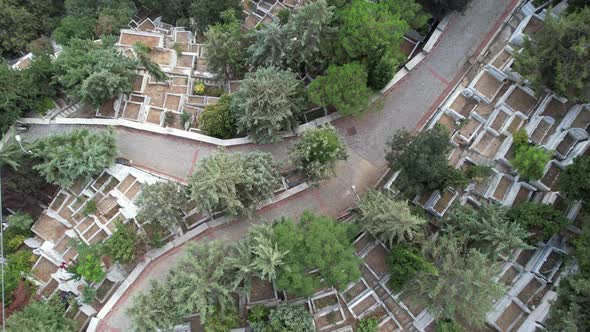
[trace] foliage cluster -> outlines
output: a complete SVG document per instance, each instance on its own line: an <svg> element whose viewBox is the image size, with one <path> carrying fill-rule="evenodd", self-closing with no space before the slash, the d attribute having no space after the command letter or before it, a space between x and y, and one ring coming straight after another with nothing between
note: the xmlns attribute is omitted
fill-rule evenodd
<svg viewBox="0 0 590 332"><path fill-rule="evenodd" d="M109 128L107 131L96 133L92 132L87 129L77 129L65 134L51 136L40 140L35 143L32 149L35 157L39 158L40 163L32 167L47 179L47 181L64 187L68 187L78 180L87 181L92 177L98 174L113 163L117 153L116 137L113 129Z"/></svg>
<svg viewBox="0 0 590 332"><path fill-rule="evenodd" d="M10 82L10 84L3 84L0 87L0 132L4 133L14 122L26 112L31 111L43 114L53 107L52 99L56 94L56 86L53 81L53 77L55 69L50 57L44 49L42 52L38 53L28 68L21 70L15 70L10 67L4 62L0 60L0 80L4 82Z"/></svg>
<svg viewBox="0 0 590 332"><path fill-rule="evenodd" d="M574 159L573 164L569 165L561 175L559 181L560 192L565 193L568 199L577 200L581 200L585 202L590 202L590 156L579 156Z"/></svg>
<svg viewBox="0 0 590 332"><path fill-rule="evenodd" d="M332 175L338 162L347 159L348 155L343 141L337 134L335 128L331 126L306 130L301 136L300 140L295 145L291 153L292 158L298 169L310 179L315 182L328 178Z"/></svg>
<svg viewBox="0 0 590 332"><path fill-rule="evenodd" d="M544 86L554 91L557 95L565 97L573 101L590 102L590 58L587 45L590 32L590 7L588 6L582 9L565 14L558 18L551 15L545 20L542 29L525 41L523 50L516 55L515 69L536 86L539 92Z"/></svg>
<svg viewBox="0 0 590 332"><path fill-rule="evenodd" d="M114 46L105 43L99 45L90 40L72 39L68 45L54 62L56 69L56 76L57 80L68 94L88 104L98 107L107 101L117 96L131 92L135 76L136 62L122 55Z"/></svg>
<svg viewBox="0 0 590 332"><path fill-rule="evenodd" d="M387 143L386 159L392 169L401 171L395 183L399 189L409 194L415 194L444 189L448 186L461 185L465 183L465 176L456 169L448 164L447 156L450 151L449 134L446 129L440 126L435 126L434 128L414 134L404 130L398 131Z"/></svg>
<svg viewBox="0 0 590 332"><path fill-rule="evenodd" d="M50 331L73 332L77 330L75 321L66 317L64 306L55 298L47 302L39 301L34 301L30 303L21 311L16 312L7 318L6 326L8 331L13 332L44 331Z"/></svg>
<svg viewBox="0 0 590 332"><path fill-rule="evenodd" d="M189 183L192 200L197 203L197 208L203 213L211 215L218 211L225 210L230 217L249 215L253 213L258 203L271 197L279 182L278 172L275 164L270 154L256 151L244 154L229 154L221 150L202 160L192 176Z"/></svg>
<svg viewBox="0 0 590 332"><path fill-rule="evenodd" d="M391 252L387 259L389 270L391 276L388 284L392 291L397 292L402 291L409 281L413 280L419 273L434 275L438 274L436 267L430 262L415 248L406 245L398 244L391 248Z"/></svg>
<svg viewBox="0 0 590 332"><path fill-rule="evenodd" d="M188 194L186 188L175 182L169 180L164 182L158 182L151 184L143 184L141 192L136 200L136 204L139 209L137 220L142 224L148 225L175 233L180 226L184 214L183 210L188 206Z"/></svg>
<svg viewBox="0 0 590 332"><path fill-rule="evenodd" d="M546 204L530 202L525 202L520 204L519 204L508 211L507 216L510 220L519 224L531 234L527 239L528 244L535 244L540 241L545 242L553 235L558 233L567 226L569 222L560 211L556 210L553 206Z"/></svg>
<svg viewBox="0 0 590 332"><path fill-rule="evenodd" d="M349 225L337 222L331 218L315 215L310 212L305 212L297 226L292 220L286 219L278 221L274 226L274 231L279 250L287 253L284 259L284 268L279 270L277 278L277 286L291 294L305 296L313 294L316 289L323 286L345 287L350 282L358 280L360 276L359 266L360 260L354 253L354 249L348 236ZM308 271L318 269L317 273L309 275Z"/></svg>
<svg viewBox="0 0 590 332"><path fill-rule="evenodd" d="M203 111L199 116L199 128L207 135L223 139L227 139L235 137L237 131L234 123L234 119L231 112L231 103L232 97L228 95L222 95L218 103L211 105L207 105Z"/></svg>
<svg viewBox="0 0 590 332"><path fill-rule="evenodd" d="M407 243L420 239L423 233L421 228L426 224L426 220L413 214L406 202L392 199L382 192L373 190L369 190L362 199L359 205L359 214L361 225L363 229L382 241L392 246L397 243Z"/></svg>

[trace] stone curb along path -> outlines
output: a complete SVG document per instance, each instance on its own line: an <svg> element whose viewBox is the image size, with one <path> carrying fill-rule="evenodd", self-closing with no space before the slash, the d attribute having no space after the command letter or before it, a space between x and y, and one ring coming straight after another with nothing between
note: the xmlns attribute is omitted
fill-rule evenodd
<svg viewBox="0 0 590 332"><path fill-rule="evenodd" d="M231 222L228 218L222 217L212 221L206 222L198 226L179 237L169 242L161 248L151 250L145 254L143 260L130 272L128 276L120 285L96 316L92 318L86 331L91 332L96 331L100 331L99 326L101 320L105 318L142 273L148 269L151 263L163 258L173 250L182 246L192 239L206 235L206 233ZM310 188L308 183L304 182L277 195L258 206L256 210L259 210L277 203Z"/></svg>
<svg viewBox="0 0 590 332"><path fill-rule="evenodd" d="M51 119L29 118L23 118L19 120L24 124L47 125L57 124L66 125L114 126L124 127L146 131L158 134L175 136L223 147L229 147L254 143L250 137L246 137L230 139L221 139L195 132L163 127L122 119L107 119L95 118L91 119L83 118L57 118ZM398 71L388 85L371 98L370 104L367 108L370 110L374 108L376 103L381 100L392 91L395 86L399 82L423 61L443 35L448 26L455 14L451 14L442 19L424 45L422 51L417 54ZM341 118L341 113L333 113L298 126L292 133L283 133L283 138L292 137L308 129L325 125Z"/></svg>

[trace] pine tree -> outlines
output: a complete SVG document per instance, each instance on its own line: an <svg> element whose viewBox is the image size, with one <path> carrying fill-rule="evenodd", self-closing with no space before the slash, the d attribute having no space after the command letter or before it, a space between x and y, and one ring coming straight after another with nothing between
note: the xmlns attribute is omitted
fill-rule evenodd
<svg viewBox="0 0 590 332"><path fill-rule="evenodd" d="M329 6L325 0L316 0L318 1L309 2L303 6L298 8L290 18L288 23L283 27L285 28L289 43L287 47L287 60L291 67L296 71L306 71L316 67L320 67L325 64L328 60L322 53L322 47L328 37L333 31L330 25L333 19L334 13L333 7Z"/></svg>
<svg viewBox="0 0 590 332"><path fill-rule="evenodd" d="M154 280L150 280L150 287L149 291L144 292L134 297L132 305L127 312L134 324L137 331L145 332L159 330L171 330L175 326L181 323L186 313L179 311L179 307L174 300L173 295L175 291L168 282L161 282Z"/></svg>
<svg viewBox="0 0 590 332"><path fill-rule="evenodd" d="M490 259L484 254L474 249L463 252L464 243L460 240L455 238L442 237L433 245L429 248L430 258L434 261L439 274L420 273L416 279L418 299L426 304L430 313L437 319L461 321L473 326L484 326L486 319L486 315L493 307L493 303L504 293L505 287L492 280L499 271L499 265Z"/></svg>
<svg viewBox="0 0 590 332"><path fill-rule="evenodd" d="M262 224L251 228L249 234L252 244L252 251L254 258L252 264L259 277L271 281L275 279L277 274L277 270L283 265L286 252L280 250L274 238L273 228L267 224Z"/></svg>
<svg viewBox="0 0 590 332"><path fill-rule="evenodd" d="M185 215L183 211L188 204L188 200L187 189L175 182L167 181L165 182L157 182L153 184L145 184L140 188L142 189L136 201L139 211L136 219L143 224L151 224L163 227L173 232L181 225L182 219Z"/></svg>
<svg viewBox="0 0 590 332"><path fill-rule="evenodd" d="M421 238L422 234L422 227L427 221L413 214L406 202L395 200L378 191L369 190L362 199L359 205L361 227L369 233L392 246L396 243L412 242Z"/></svg>
<svg viewBox="0 0 590 332"><path fill-rule="evenodd" d="M474 247L487 254L490 259L494 259L498 254L508 255L513 249L528 249L532 248L526 241L530 235L525 227L518 223L510 220L507 215L508 210L500 205L496 204L483 205L479 210L465 207L458 207L452 210L445 222L446 228L451 233L462 236L468 239L470 243L470 247Z"/></svg>
<svg viewBox="0 0 590 332"><path fill-rule="evenodd" d="M257 68L260 67L267 67L269 66L282 67L286 56L285 47L286 47L285 42L287 37L283 29L273 22L258 29L253 31L252 36L255 42L248 48L248 52L250 55L250 64Z"/></svg>
<svg viewBox="0 0 590 332"><path fill-rule="evenodd" d="M245 79L241 83L240 88L232 98L232 110L236 119L238 132L249 133L255 142L261 144L273 143L281 140L280 131L293 129L299 115L304 108L304 92L302 83L293 72L279 69L275 67L259 68L256 72L247 74Z"/></svg>
<svg viewBox="0 0 590 332"><path fill-rule="evenodd" d="M169 280L170 286L173 290L172 295L173 300L180 312L187 315L198 311L202 323L206 325L209 315L219 310L224 311L230 308L234 303L232 295L233 288L232 283L231 269L225 260L226 250L219 242L207 242L188 249L186 256L182 258L177 266L170 271Z"/></svg>
<svg viewBox="0 0 590 332"><path fill-rule="evenodd" d="M34 145L32 149L35 157L39 158L42 161L33 168L45 177L47 181L65 187L70 187L76 180L88 181L94 176L113 164L118 152L117 149L116 137L113 129L110 126L107 131L97 133L91 132L87 129L73 130L66 134L51 136L38 141Z"/></svg>
<svg viewBox="0 0 590 332"><path fill-rule="evenodd" d="M590 58L588 48L588 36L590 32L590 6L583 9L569 13L558 18L547 14L542 29L525 41L523 50L515 55L515 64L514 69L520 73L535 85L537 91L542 91L542 88L547 87L552 90L558 95L565 97L573 101L590 102Z"/></svg>
<svg viewBox="0 0 590 332"><path fill-rule="evenodd" d="M233 15L228 13L224 18L224 23L220 23L210 27L207 31L205 35L207 39L205 43L207 63L209 71L215 74L219 77L228 80L238 78L244 70L246 61L242 44L242 38L239 21Z"/></svg>
<svg viewBox="0 0 590 332"><path fill-rule="evenodd" d="M344 115L357 115L361 114L365 111L368 104L368 99L370 94L370 90L367 86L367 74L363 66L358 63L354 62L339 66L331 65L327 70L326 74L318 77L307 86L307 93L311 101L317 105L326 107L333 106Z"/></svg>

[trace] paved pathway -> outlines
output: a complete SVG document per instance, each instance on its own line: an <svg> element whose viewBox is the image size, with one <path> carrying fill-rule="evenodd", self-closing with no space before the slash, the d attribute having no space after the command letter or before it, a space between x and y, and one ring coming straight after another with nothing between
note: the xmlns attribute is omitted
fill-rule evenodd
<svg viewBox="0 0 590 332"><path fill-rule="evenodd" d="M336 176L318 188L308 190L260 211L257 221L249 220L239 220L204 236L211 239L235 240L242 236L253 222L268 221L280 216L298 217L305 209L333 216L339 216L355 204L355 196L351 189L354 184L361 192L375 183L387 168L384 158L385 142L396 130L402 128L414 129L436 108L466 69L467 60L478 53L491 37L517 0L474 0L464 15L455 15L438 43L422 63L393 88L384 99L383 110L370 112L358 118L347 118L336 121L335 125L345 139L350 155L349 159L338 167ZM217 150L214 146L183 139L125 129L118 129L120 154L143 167L183 180L191 175L195 162ZM132 295L148 287L148 279L163 279L172 265L181 256L186 247L180 247L154 262L139 278L100 326L100 331L127 331L131 325L124 311L130 304ZM292 140L277 144L264 146L246 145L230 149L230 153L255 149L271 152L277 160L283 161L286 157L285 153ZM68 130L73 126L33 126L27 138L44 137L50 133Z"/></svg>

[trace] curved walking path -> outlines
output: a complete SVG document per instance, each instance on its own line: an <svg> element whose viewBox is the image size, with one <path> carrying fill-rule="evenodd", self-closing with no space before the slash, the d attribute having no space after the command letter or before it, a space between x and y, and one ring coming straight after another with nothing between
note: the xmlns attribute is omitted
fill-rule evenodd
<svg viewBox="0 0 590 332"><path fill-rule="evenodd" d="M305 209L335 217L342 214L355 204L355 195L351 188L354 184L360 193L375 184L387 168L384 158L385 142L396 130L402 128L414 129L421 126L446 96L467 68L467 61L471 56L478 55L519 0L474 0L463 15L455 14L444 33L430 53L418 66L392 88L383 99L383 109L369 112L361 117L339 119L333 123L344 138L348 148L349 159L338 167L335 177L316 188L307 190L260 211L257 221L249 220L239 220L208 232L191 241L197 241L203 237L233 241L239 239L252 223L284 216L298 217ZM179 138L119 128L118 132L120 154L140 166L185 182L197 161L216 151L215 146ZM98 331L129 331L131 323L125 313L130 304L133 295L149 287L149 279L163 279L169 270L182 255L186 245L175 249L151 263L99 326ZM260 146L252 144L229 148L230 153L256 149L272 153L277 161L286 161L286 152L294 139L290 139L277 144ZM31 126L27 140L69 130L73 127L65 125Z"/></svg>

